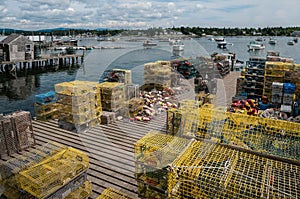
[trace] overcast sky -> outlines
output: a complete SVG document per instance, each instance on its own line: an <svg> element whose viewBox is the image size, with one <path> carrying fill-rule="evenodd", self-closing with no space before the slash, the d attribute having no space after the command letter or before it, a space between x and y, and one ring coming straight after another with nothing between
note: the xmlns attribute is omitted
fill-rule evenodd
<svg viewBox="0 0 300 199"><path fill-rule="evenodd" d="M153 27L181 27L179 26L200 27L279 27L300 26L300 0L175 0L171 1L167 0L68 0L0 0L0 27L30 30L36 30L48 28L56 28L60 27L69 28L86 28L90 29L103 28L108 28L143 29Z"/></svg>

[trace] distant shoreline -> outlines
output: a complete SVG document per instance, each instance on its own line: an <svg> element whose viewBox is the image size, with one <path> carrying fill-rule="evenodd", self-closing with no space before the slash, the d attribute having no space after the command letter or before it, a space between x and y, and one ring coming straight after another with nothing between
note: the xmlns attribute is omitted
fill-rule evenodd
<svg viewBox="0 0 300 199"><path fill-rule="evenodd" d="M6 28L0 28L0 35L9 35L13 33L23 34L27 36L34 35L46 35L50 36L54 35L58 36L75 35L84 35L107 36L107 37L121 34L128 34L131 36L136 36L140 35L147 36L163 35L167 33L176 32L184 35L195 36L211 35L226 36L296 36L300 37L300 27L257 27L259 28L247 27L242 28L234 27L225 27L221 28L213 27L201 27L180 27L164 28L138 29L134 30L118 29L105 29L105 28L90 30L92 29L83 29L57 28L41 30L22 30Z"/></svg>

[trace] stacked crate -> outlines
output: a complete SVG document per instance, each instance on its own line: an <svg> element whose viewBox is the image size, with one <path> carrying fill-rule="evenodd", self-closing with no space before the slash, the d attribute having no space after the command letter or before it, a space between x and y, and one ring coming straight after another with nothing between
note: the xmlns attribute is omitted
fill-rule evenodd
<svg viewBox="0 0 300 199"><path fill-rule="evenodd" d="M138 115L139 113L139 112L143 111L144 107L143 100L140 98L133 98L129 100L128 105L128 111L129 117L133 117L132 118Z"/></svg>
<svg viewBox="0 0 300 199"><path fill-rule="evenodd" d="M169 135L180 135L181 133L181 122L182 114L180 110L176 108L171 108L167 110L167 123L166 121L167 128L167 132L165 132Z"/></svg>
<svg viewBox="0 0 300 199"><path fill-rule="evenodd" d="M268 61L265 65L265 71L264 90L263 95L267 96L269 100L270 99L271 99L272 92L271 87L273 82L285 83L285 75L286 71L291 71L293 67L293 64L291 63L277 62L272 62Z"/></svg>
<svg viewBox="0 0 300 199"><path fill-rule="evenodd" d="M207 93L216 94L217 89L217 78L221 78L218 69L215 67L211 57L204 57L200 56L202 57L196 57L196 60L194 60L195 64L195 68L199 71L199 74L194 80L195 89L195 93L203 92L203 91Z"/></svg>
<svg viewBox="0 0 300 199"><path fill-rule="evenodd" d="M178 72L180 74L186 79L189 79L194 78L199 74L195 67L194 66L191 62L185 59L176 59L178 60L173 60L171 63L172 68Z"/></svg>
<svg viewBox="0 0 300 199"><path fill-rule="evenodd" d="M300 64L294 64L294 68L292 76L293 81L291 81L295 84L296 88L295 93L298 100L300 97L299 98L300 90Z"/></svg>
<svg viewBox="0 0 300 199"><path fill-rule="evenodd" d="M168 110L167 125L167 134L180 136L183 137L191 137L197 139L208 139L218 143L221 143L260 152L266 154L292 159L299 160L300 154L300 150L298 146L300 143L300 125L299 123L252 116L251 115L228 112L226 107L214 107L210 104L208 104L199 108L194 108L194 110L185 108L183 109L172 109Z"/></svg>
<svg viewBox="0 0 300 199"><path fill-rule="evenodd" d="M218 70L221 77L223 77L228 74L230 73L231 68L229 60L227 60L227 56L222 54L218 54L214 56L213 57L214 65Z"/></svg>
<svg viewBox="0 0 300 199"><path fill-rule="evenodd" d="M119 83L124 83L125 85L128 84L128 85L132 84L132 75L131 70L119 69L112 69L111 72L115 74L118 78L119 82L118 80Z"/></svg>
<svg viewBox="0 0 300 199"><path fill-rule="evenodd" d="M282 103L283 87L284 84L279 82L273 82L271 88L271 98L270 96L272 104L277 107L280 107L281 103Z"/></svg>
<svg viewBox="0 0 300 199"><path fill-rule="evenodd" d="M124 87L124 83L110 82L104 82L99 85L101 93L101 99L102 109L106 111L108 111L115 112L124 107L125 95Z"/></svg>
<svg viewBox="0 0 300 199"><path fill-rule="evenodd" d="M87 181L87 170L89 166L89 160L88 155L84 153L71 147L67 147L51 156L44 159L38 162L32 166L25 169L19 172L17 176L17 180L22 190L36 198L62 198L69 194L77 189Z"/></svg>
<svg viewBox="0 0 300 199"><path fill-rule="evenodd" d="M249 59L250 60L246 62L246 67L244 83L243 90L247 93L247 97L250 99L256 99L261 97L263 93L264 79L264 74L266 58L258 58L254 57Z"/></svg>
<svg viewBox="0 0 300 199"><path fill-rule="evenodd" d="M237 78L236 91L236 96L247 96L247 94L245 88L245 76L241 76Z"/></svg>
<svg viewBox="0 0 300 199"><path fill-rule="evenodd" d="M164 87L170 87L171 85L171 63L168 61L156 61L156 62L144 64L144 84L147 85L151 85L158 84L163 86Z"/></svg>
<svg viewBox="0 0 300 199"><path fill-rule="evenodd" d="M112 188L107 188L101 193L102 194L98 196L97 199L130 199L133 198L127 195L128 194L122 193L122 192Z"/></svg>
<svg viewBox="0 0 300 199"><path fill-rule="evenodd" d="M249 151L243 151L230 147L221 145L211 142L197 141L193 141L187 149L170 164L168 179L168 198L176 199L187 198L242 198L246 199L259 198L298 198L300 191L298 184L300 173L300 167L298 163L294 162L289 162L284 159L274 159L268 158L257 153L252 153Z"/></svg>
<svg viewBox="0 0 300 199"><path fill-rule="evenodd" d="M126 84L125 87L125 96L126 100L129 100L134 98L138 98L140 93L140 88L138 84Z"/></svg>
<svg viewBox="0 0 300 199"><path fill-rule="evenodd" d="M74 190L65 197L62 198L67 199L88 199L89 197L92 193L92 186L91 184L87 179L81 186Z"/></svg>
<svg viewBox="0 0 300 199"><path fill-rule="evenodd" d="M114 123L116 121L116 117L114 112L103 111L101 117L101 124L106 124L106 125Z"/></svg>
<svg viewBox="0 0 300 199"><path fill-rule="evenodd" d="M160 133L151 131L135 143L135 166L136 170L135 175L138 185L138 194L140 198L153 198L162 199L167 198L166 192L168 183L167 180L167 166L190 144L190 140Z"/></svg>
<svg viewBox="0 0 300 199"><path fill-rule="evenodd" d="M300 144L300 132L298 128L300 128L300 124L298 123L251 116L244 114L226 112L226 108L203 108L201 107L199 111L199 116L198 131L196 134L196 138L203 138L210 139L223 144L231 145L256 151L271 155L292 159L299 160L300 156L300 149L296 146Z"/></svg>
<svg viewBox="0 0 300 199"><path fill-rule="evenodd" d="M294 84L292 83L284 83L283 86L283 96L281 108L281 111L291 113L292 111L292 107L294 103L294 97L296 88Z"/></svg>
<svg viewBox="0 0 300 199"><path fill-rule="evenodd" d="M96 82L82 81L74 81L72 82L66 82L55 85L55 90L57 94L57 103L61 104L61 108L59 112L59 125L65 129L70 130L76 129L79 132L86 129L100 124L100 119L102 112L101 100L100 95L100 84Z"/></svg>
<svg viewBox="0 0 300 199"><path fill-rule="evenodd" d="M13 158L6 161L0 161L0 189L2 185L4 191L3 193L7 198L12 199L17 198L21 198L21 196L28 195L28 193L23 192L18 181L18 176L21 171L32 167L43 160L67 148L66 147L54 142L50 142L44 145L39 146L29 152L24 153L21 155L17 155Z"/></svg>
<svg viewBox="0 0 300 199"><path fill-rule="evenodd" d="M0 157L5 154L10 155L14 153L22 151L34 145L35 144L35 140L33 132L32 121L31 117L30 112L24 111L17 111L5 116L0 117L0 145L1 143L0 149L1 149L0 153Z"/></svg>
<svg viewBox="0 0 300 199"><path fill-rule="evenodd" d="M37 95L35 95L35 100L34 107L35 117L39 120L45 121L51 119L57 119L60 107L60 104L56 103L56 93L53 91L49 91L49 92Z"/></svg>

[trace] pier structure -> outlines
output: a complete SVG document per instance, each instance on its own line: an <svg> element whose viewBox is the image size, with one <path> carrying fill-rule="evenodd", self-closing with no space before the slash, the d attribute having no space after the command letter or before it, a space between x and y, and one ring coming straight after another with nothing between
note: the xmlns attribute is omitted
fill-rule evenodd
<svg viewBox="0 0 300 199"><path fill-rule="evenodd" d="M73 65L81 63L84 61L84 54L77 55L79 54L63 55L59 54L54 56L46 55L39 59L24 60L12 61L4 61L0 63L0 73L11 75L16 77L16 73L19 72L28 70L44 68L56 66L69 65Z"/></svg>

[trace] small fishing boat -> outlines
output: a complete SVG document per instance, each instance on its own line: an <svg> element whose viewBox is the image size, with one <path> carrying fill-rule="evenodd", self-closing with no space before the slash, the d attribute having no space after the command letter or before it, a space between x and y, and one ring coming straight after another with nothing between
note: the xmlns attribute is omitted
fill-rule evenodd
<svg viewBox="0 0 300 199"><path fill-rule="evenodd" d="M184 44L181 40L177 40L173 43L172 47L173 51L183 51L184 49Z"/></svg>
<svg viewBox="0 0 300 199"><path fill-rule="evenodd" d="M265 45L261 42L255 41L251 41L248 45L248 50L250 51L261 50L265 49Z"/></svg>
<svg viewBox="0 0 300 199"><path fill-rule="evenodd" d="M263 41L263 37L257 37L255 40L255 41L262 42Z"/></svg>
<svg viewBox="0 0 300 199"><path fill-rule="evenodd" d="M147 40L143 42L143 46L146 47L150 47L157 46L157 44L152 42L148 40Z"/></svg>
<svg viewBox="0 0 300 199"><path fill-rule="evenodd" d="M226 40L217 42L217 47L221 49L226 49L227 47L226 48L227 42L225 41Z"/></svg>
<svg viewBox="0 0 300 199"><path fill-rule="evenodd" d="M214 38L214 41L218 42L222 42L226 40L225 39L224 37L218 37Z"/></svg>
<svg viewBox="0 0 300 199"><path fill-rule="evenodd" d="M273 45L277 44L277 40L275 40L275 39L271 37L269 40L269 44L272 45Z"/></svg>
<svg viewBox="0 0 300 199"><path fill-rule="evenodd" d="M295 44L294 40L291 40L286 43L289 45L294 45Z"/></svg>

